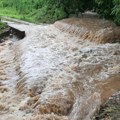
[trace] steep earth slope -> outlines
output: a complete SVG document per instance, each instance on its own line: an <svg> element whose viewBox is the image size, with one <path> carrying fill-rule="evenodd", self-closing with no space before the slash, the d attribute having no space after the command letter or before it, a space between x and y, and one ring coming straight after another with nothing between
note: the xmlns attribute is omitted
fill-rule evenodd
<svg viewBox="0 0 120 120"><path fill-rule="evenodd" d="M120 47L119 43L109 44L111 43L101 44L94 43L87 41L85 41L81 38L73 36L67 33L61 31L55 27L57 25L28 25L12 23L8 23L12 26L18 29L26 31L26 37L22 40L15 42L15 43L9 40L4 43L0 44L0 116L1 120L90 120L93 116L96 110L100 108L98 107L103 103L116 91L120 88Z"/></svg>

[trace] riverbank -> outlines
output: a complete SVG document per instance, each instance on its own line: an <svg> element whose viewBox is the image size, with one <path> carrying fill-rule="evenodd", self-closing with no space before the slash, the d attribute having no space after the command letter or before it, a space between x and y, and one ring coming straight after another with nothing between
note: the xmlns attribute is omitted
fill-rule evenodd
<svg viewBox="0 0 120 120"><path fill-rule="evenodd" d="M3 38L9 35L9 27L6 23L0 22L0 44L3 40L4 42Z"/></svg>
<svg viewBox="0 0 120 120"><path fill-rule="evenodd" d="M8 27L7 24L4 23L0 21L0 32L2 32L2 30L6 29Z"/></svg>
<svg viewBox="0 0 120 120"><path fill-rule="evenodd" d="M34 10L25 14L19 12L14 8L9 7L5 8L7 7L3 8L5 7L0 7L0 16L5 16L17 19L27 21L25 22L30 22L38 24L45 23L53 23L58 20L66 17L66 15L63 10L59 9L56 9L56 11L52 10L48 10L50 9L45 7L38 9L32 9Z"/></svg>
<svg viewBox="0 0 120 120"><path fill-rule="evenodd" d="M119 91L113 94L107 101L104 105L101 105L101 107L99 111L94 120L120 120L120 89Z"/></svg>
<svg viewBox="0 0 120 120"><path fill-rule="evenodd" d="M22 15L19 15L17 11L15 9L9 8L4 8L0 7L0 16L7 16L12 18L21 19L22 19Z"/></svg>

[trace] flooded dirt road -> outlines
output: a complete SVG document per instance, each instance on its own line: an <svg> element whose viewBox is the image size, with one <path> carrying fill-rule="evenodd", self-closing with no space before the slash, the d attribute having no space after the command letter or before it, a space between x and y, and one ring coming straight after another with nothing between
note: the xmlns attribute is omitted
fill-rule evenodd
<svg viewBox="0 0 120 120"><path fill-rule="evenodd" d="M93 116L97 109L99 109L100 105L106 101L112 94L120 88L120 43L115 43L111 44L109 43L103 44L99 44L83 40L79 37L74 36L62 31L55 27L57 25L32 25L34 24L28 25L13 23L9 23L9 25L15 28L26 32L26 36L24 39L14 42L13 43L10 39L5 42L0 44L0 116L1 120L90 120Z"/></svg>

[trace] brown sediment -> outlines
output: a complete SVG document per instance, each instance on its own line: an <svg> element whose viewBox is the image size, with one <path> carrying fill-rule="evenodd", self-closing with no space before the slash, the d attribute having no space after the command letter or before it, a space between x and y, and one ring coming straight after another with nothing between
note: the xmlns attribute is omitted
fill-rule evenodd
<svg viewBox="0 0 120 120"><path fill-rule="evenodd" d="M34 117L32 117L24 120L54 120L52 119L57 120L70 120L68 117L55 115L53 114L54 115L49 114L46 114L42 115L37 115Z"/></svg>
<svg viewBox="0 0 120 120"><path fill-rule="evenodd" d="M59 21L55 22L55 27L56 27L62 31L65 32L70 33L68 34L73 35L80 38L80 39L87 40L92 41L90 42L103 43L111 43L120 42L120 28L116 26L112 22L103 20L101 18L101 20L97 18L69 18L70 19L66 19Z"/></svg>
<svg viewBox="0 0 120 120"><path fill-rule="evenodd" d="M4 86L0 86L0 93L8 92L9 91L8 87L4 87L6 86L2 87Z"/></svg>
<svg viewBox="0 0 120 120"><path fill-rule="evenodd" d="M111 96L120 89L120 74L116 75L114 75L109 78L107 78L109 79L104 82L101 82L102 86L101 84L102 89L101 87L102 90L100 91L102 91L101 96L102 103L105 103L106 99L107 101L110 96Z"/></svg>
<svg viewBox="0 0 120 120"><path fill-rule="evenodd" d="M26 31L26 36L23 41L19 41L12 45L6 44L6 47L0 52L0 56L5 62L0 62L0 66L2 66L0 69L0 77L5 76L7 78L0 80L0 89L1 93L0 98L0 102L5 105L9 106L9 111L5 114L1 114L1 119L4 120L14 120L18 119L23 120L47 120L45 119L54 120L90 120L93 116L102 103L108 99L110 95L120 88L120 75L119 77L120 56L119 58L120 48L119 43L111 44L97 44L90 42L84 41L81 36L81 41L78 37L74 37L74 35L79 36L81 33L80 27L78 23L79 19L71 19L62 21L70 22L71 26L69 24L66 28L66 23L59 21L60 28L63 24L63 32L54 27L54 25L37 26L33 25L25 25L11 24L16 28ZM80 19L82 28L89 27L89 31L92 30L96 35L96 31L101 29L101 25L103 21L96 21L100 24L93 23L97 20L91 20L89 19L84 21ZM83 32L87 32L83 37L86 39L93 39L93 33L85 30L87 29L83 29ZM110 23L103 23L107 32L107 26L109 25L114 26ZM101 42L100 38L95 37L95 41L102 43ZM74 30L70 31L73 25ZM63 33L66 32L70 32L70 34ZM90 20L90 23L86 23L86 22ZM95 24L92 29L92 24Z"/></svg>
<svg viewBox="0 0 120 120"><path fill-rule="evenodd" d="M1 75L0 78L0 80L7 80L8 79L6 75Z"/></svg>
<svg viewBox="0 0 120 120"><path fill-rule="evenodd" d="M54 113L60 115L58 114L63 115L68 115L68 113L69 113L71 109L73 104L74 98L72 91L67 91L69 92L65 95L67 96L62 96L62 93L59 93L52 98L49 99L51 99L48 104L42 105L40 105L39 109L40 113L45 114L50 113Z"/></svg>
<svg viewBox="0 0 120 120"><path fill-rule="evenodd" d="M0 103L0 115L1 113L1 112L6 111L9 109L7 105L7 104Z"/></svg>

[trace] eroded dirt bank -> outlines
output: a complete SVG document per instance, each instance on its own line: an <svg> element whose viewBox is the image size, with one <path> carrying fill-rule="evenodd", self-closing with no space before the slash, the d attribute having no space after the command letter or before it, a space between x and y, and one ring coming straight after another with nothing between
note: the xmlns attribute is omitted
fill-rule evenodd
<svg viewBox="0 0 120 120"><path fill-rule="evenodd" d="M23 40L13 43L9 40L4 43L0 44L0 116L1 120L90 120L95 112L104 101L116 91L120 88L120 47L119 43L109 44L110 43L102 44L98 44L86 41L78 37L74 37L71 35L63 32L56 28L55 25L25 25L12 23L8 23L12 26L26 32L26 36Z"/></svg>

